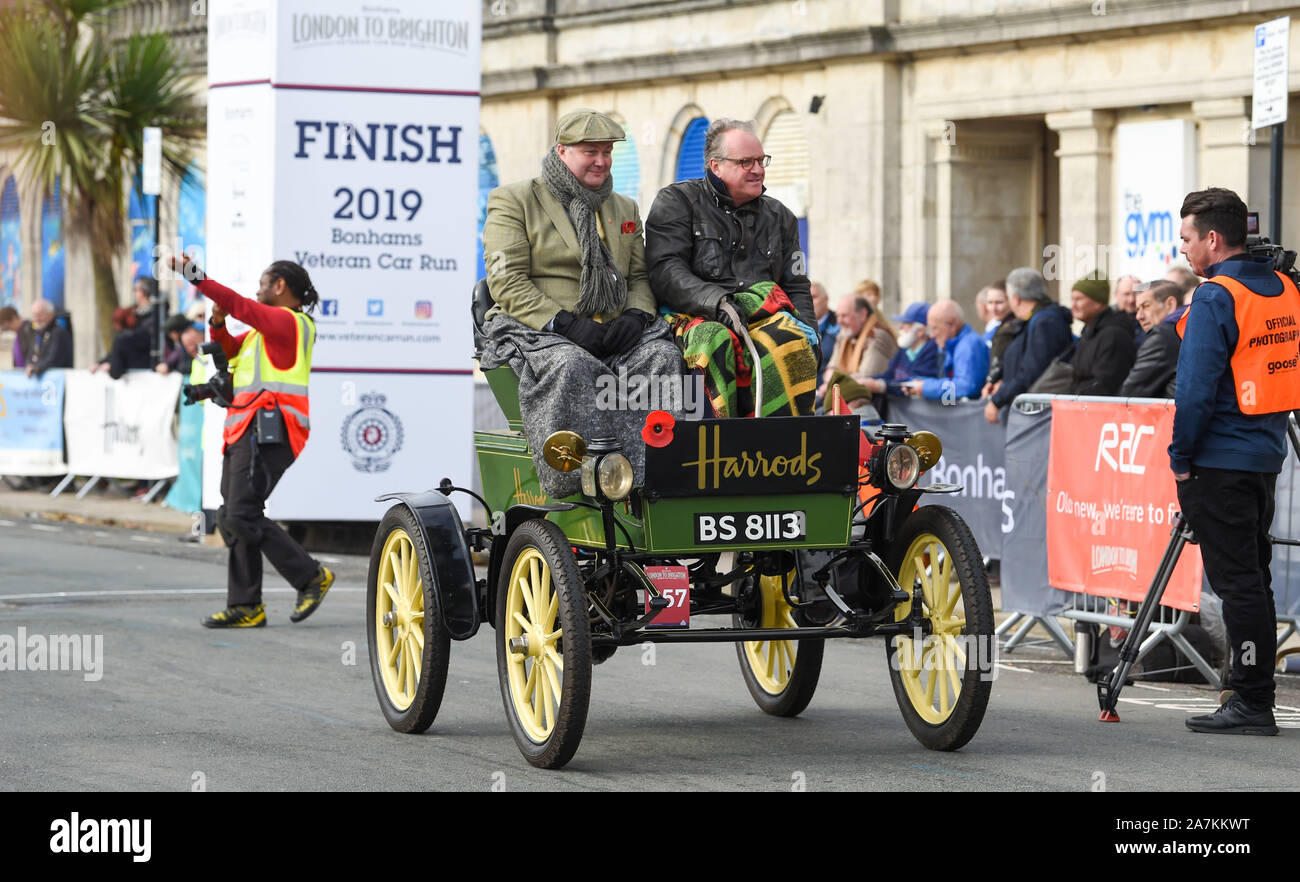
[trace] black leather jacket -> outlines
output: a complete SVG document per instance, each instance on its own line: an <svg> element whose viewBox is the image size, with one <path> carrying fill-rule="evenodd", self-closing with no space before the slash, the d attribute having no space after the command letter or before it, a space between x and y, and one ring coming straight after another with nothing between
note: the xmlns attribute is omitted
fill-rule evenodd
<svg viewBox="0 0 1300 882"><path fill-rule="evenodd" d="M765 194L738 207L706 177L672 184L660 191L645 221L647 262L651 287L658 302L674 310L714 318L721 297L759 281L776 281L787 294L803 322L816 327L804 256L799 241L797 221L790 209Z"/></svg>

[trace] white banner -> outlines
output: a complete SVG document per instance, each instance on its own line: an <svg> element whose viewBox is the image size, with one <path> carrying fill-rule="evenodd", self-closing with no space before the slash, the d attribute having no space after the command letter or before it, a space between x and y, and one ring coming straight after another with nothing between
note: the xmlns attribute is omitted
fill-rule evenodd
<svg viewBox="0 0 1300 882"><path fill-rule="evenodd" d="M178 374L159 375L151 371L129 371L120 380L113 380L105 373L70 371L66 374L64 425L67 450L68 472L72 474L153 480L174 477L178 472L178 446L174 428L181 378Z"/></svg>
<svg viewBox="0 0 1300 882"><path fill-rule="evenodd" d="M1166 120L1150 122L1120 124L1115 128L1115 241L1108 269L1111 282L1126 274L1135 274L1144 282L1162 279L1172 264L1185 263L1180 255L1180 210L1185 195L1196 187L1195 123L1188 120Z"/></svg>
<svg viewBox="0 0 1300 882"><path fill-rule="evenodd" d="M46 371L42 376L28 378L23 370L0 372L0 475L31 476L61 475L68 471L64 461L62 412L65 389L64 377L71 371L57 369Z"/></svg>
<svg viewBox="0 0 1300 882"><path fill-rule="evenodd" d="M303 264L320 296L311 386L311 437L304 452L268 502L274 517L289 520L374 520L384 511L370 500L381 492L432 487L426 464L436 460L456 482L470 486L472 435L472 340L468 309L475 271L481 0L389 0L210 0L208 275L243 294L254 295L261 272L275 259ZM384 396L389 411L402 426L403 450L383 453L393 436L375 437L391 425L382 418L359 429L355 417L366 395ZM215 507L221 459L205 458L205 507ZM357 444L376 448L355 460L344 442L351 432Z"/></svg>

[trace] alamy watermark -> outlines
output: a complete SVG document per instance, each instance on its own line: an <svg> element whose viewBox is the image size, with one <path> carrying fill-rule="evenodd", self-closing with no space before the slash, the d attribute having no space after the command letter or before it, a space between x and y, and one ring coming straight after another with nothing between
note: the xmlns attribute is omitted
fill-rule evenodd
<svg viewBox="0 0 1300 882"><path fill-rule="evenodd" d="M78 812L72 812L69 819L57 819L51 822L50 829L52 834L49 845L51 853L131 853L133 862L148 862L151 857L151 819L107 819L81 818Z"/></svg>
<svg viewBox="0 0 1300 882"><path fill-rule="evenodd" d="M895 635L892 639L896 650L890 657L891 669L928 672L933 676L937 672L951 669L961 672L977 669L981 681L991 682L997 679L998 642L995 636L970 634L923 634L917 629L910 635ZM900 645L903 639L910 640L907 647Z"/></svg>
<svg viewBox="0 0 1300 882"><path fill-rule="evenodd" d="M16 635L0 634L0 672L81 671L86 682L98 682L103 676L103 634L29 634L26 628L19 626Z"/></svg>
<svg viewBox="0 0 1300 882"><path fill-rule="evenodd" d="M607 373L597 378L595 404L597 411L634 410L639 411L662 410L685 415L687 419L696 420L703 417L707 396L702 375L653 375L629 374L625 367L619 369L618 374Z"/></svg>

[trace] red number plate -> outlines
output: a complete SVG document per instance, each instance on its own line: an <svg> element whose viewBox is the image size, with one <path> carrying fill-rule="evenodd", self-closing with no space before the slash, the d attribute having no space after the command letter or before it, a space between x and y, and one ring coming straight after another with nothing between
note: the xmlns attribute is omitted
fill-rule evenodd
<svg viewBox="0 0 1300 882"><path fill-rule="evenodd" d="M673 628L689 628L690 614L688 569L684 566L646 566L644 570L647 576L658 591L669 601L669 605L665 608L651 621L647 627ZM645 612L650 612L650 597L647 591L645 603Z"/></svg>

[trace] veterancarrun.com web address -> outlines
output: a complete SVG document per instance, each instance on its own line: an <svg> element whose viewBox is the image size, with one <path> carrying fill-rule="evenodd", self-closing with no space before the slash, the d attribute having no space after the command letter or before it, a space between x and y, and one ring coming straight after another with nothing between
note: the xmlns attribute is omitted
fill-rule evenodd
<svg viewBox="0 0 1300 882"><path fill-rule="evenodd" d="M406 344L420 344L441 343L441 337L436 334L403 334L346 332L342 333L332 332L318 332L318 340L326 341L378 343L391 344L395 343Z"/></svg>

